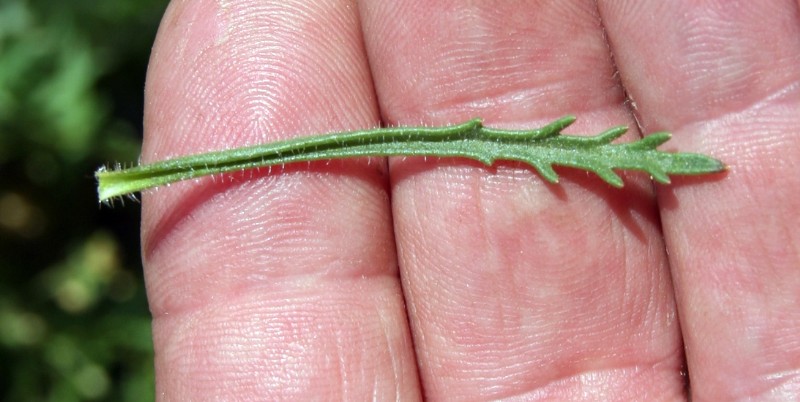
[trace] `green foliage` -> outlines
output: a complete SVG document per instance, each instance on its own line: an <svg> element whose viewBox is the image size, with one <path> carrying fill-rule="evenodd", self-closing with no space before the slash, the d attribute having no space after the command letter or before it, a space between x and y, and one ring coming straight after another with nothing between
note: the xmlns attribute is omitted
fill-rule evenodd
<svg viewBox="0 0 800 402"><path fill-rule="evenodd" d="M670 181L669 175L695 175L722 171L726 167L715 159L699 154L662 152L655 149L671 137L666 133L656 133L631 143L615 144L611 142L624 134L628 128L616 127L592 137L564 135L560 132L575 121L574 116L566 116L540 129L524 130L504 130L484 127L478 118L459 125L440 127L395 127L304 137L254 146L189 156L126 169L108 170L101 168L96 174L98 181L98 196L101 201L107 201L115 197L181 180L239 170L280 165L287 163L364 156L422 156L471 158L489 166L498 160L511 160L523 162L534 168L547 180L553 183L558 182L558 176L552 165L568 166L593 172L610 185L621 188L624 181L612 170L617 169L639 170L649 173L654 180L667 185Z"/></svg>
<svg viewBox="0 0 800 402"><path fill-rule="evenodd" d="M0 4L0 361L0 399L10 401L152 400L154 393L150 325L140 269L137 210L101 211L93 205L93 178L87 173L111 158L135 159L138 154L144 77L149 51L167 0L63 0L3 0Z"/></svg>

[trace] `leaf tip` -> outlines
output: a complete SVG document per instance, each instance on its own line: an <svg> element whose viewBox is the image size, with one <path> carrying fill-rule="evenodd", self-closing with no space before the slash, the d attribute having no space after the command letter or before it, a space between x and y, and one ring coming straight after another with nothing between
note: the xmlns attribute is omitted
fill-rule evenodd
<svg viewBox="0 0 800 402"><path fill-rule="evenodd" d="M633 147L641 149L654 149L666 142L670 140L672 136L670 132L656 132L648 135L644 137L635 143L634 143Z"/></svg>
<svg viewBox="0 0 800 402"><path fill-rule="evenodd" d="M616 188L620 188L624 187L624 183L621 177L612 170L610 169L602 168L594 170L597 175L606 182L612 186Z"/></svg>
<svg viewBox="0 0 800 402"><path fill-rule="evenodd" d="M534 166L541 176L547 181L554 184L559 184L559 177L550 164L542 163L538 163L534 165Z"/></svg>
<svg viewBox="0 0 800 402"><path fill-rule="evenodd" d="M545 126L538 130L544 137L548 137L553 136L560 134L563 130L574 123L577 119L575 115L567 115L560 118Z"/></svg>

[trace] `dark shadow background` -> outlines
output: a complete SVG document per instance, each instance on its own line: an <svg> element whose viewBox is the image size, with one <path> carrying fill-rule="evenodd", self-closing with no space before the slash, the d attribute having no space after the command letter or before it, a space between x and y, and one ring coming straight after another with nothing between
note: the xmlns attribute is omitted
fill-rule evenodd
<svg viewBox="0 0 800 402"><path fill-rule="evenodd" d="M99 166L117 161L129 164L137 160L141 141L144 78L151 45L168 0L0 0L0 363L0 401L145 401L154 399L153 359L149 314L144 293L139 252L139 205L111 208L97 205L93 172Z"/></svg>

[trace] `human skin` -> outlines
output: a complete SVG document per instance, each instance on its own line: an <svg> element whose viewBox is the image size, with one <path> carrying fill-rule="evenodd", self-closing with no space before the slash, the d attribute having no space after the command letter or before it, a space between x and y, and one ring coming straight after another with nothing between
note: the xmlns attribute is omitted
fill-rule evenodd
<svg viewBox="0 0 800 402"><path fill-rule="evenodd" d="M624 174L626 187L620 191L583 172L560 168L561 184L552 186L518 163L501 163L489 168L462 159L380 158L319 162L181 183L143 194L142 243L148 295L153 316L157 393L159 400L416 400L694 400L786 400L800 397L800 190L800 7L796 1L457 1L250 1L174 0L163 19L152 55L146 90L144 162L292 137L386 125L444 125L482 116L488 127L536 127L570 112L580 117L569 133L594 134L619 123L633 126L626 139L662 129L675 133L665 148L710 154L731 166L726 175L674 180L672 187L654 186L641 174Z"/></svg>

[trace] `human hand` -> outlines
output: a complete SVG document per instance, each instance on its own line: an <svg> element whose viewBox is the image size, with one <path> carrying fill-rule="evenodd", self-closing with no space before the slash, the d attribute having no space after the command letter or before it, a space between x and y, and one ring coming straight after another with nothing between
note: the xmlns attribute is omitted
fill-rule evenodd
<svg viewBox="0 0 800 402"><path fill-rule="evenodd" d="M226 399L428 399L685 400L688 370L693 400L790 399L800 393L800 262L800 181L796 178L800 141L793 133L800 124L800 15L797 2L782 1L695 5L679 2L585 2L369 2L327 1L215 2L199 0L173 3L161 25L147 84L145 161L269 141L292 136L371 127L382 121L389 125L446 124L481 116L490 127L533 127L570 112L580 116L571 132L594 133L613 125L642 123L643 131L673 130L675 149L711 154L732 166L722 180L679 180L654 194L648 179L632 173L621 191L583 173L561 169L562 185L548 185L529 168L506 163L487 168L464 160L382 159L333 161L182 183L143 196L143 256L154 325L158 394L165 400Z"/></svg>

